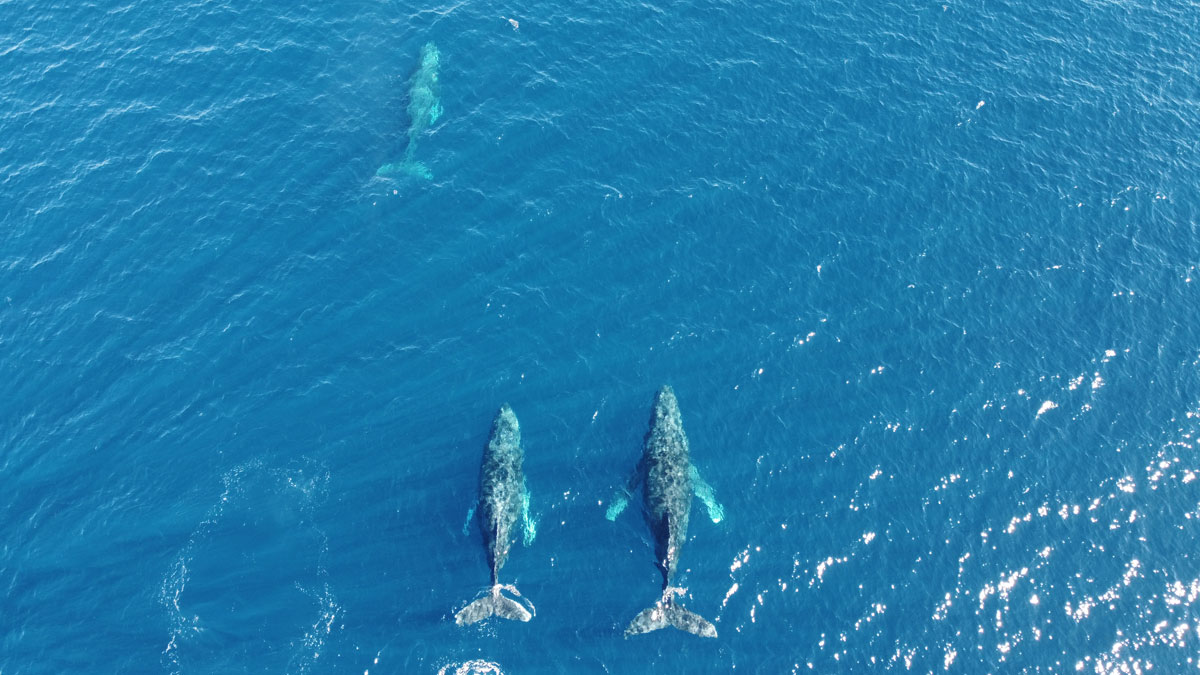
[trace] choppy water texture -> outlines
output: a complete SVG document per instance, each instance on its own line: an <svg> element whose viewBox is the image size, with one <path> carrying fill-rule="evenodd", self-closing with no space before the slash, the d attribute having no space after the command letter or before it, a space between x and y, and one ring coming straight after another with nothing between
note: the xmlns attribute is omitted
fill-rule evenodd
<svg viewBox="0 0 1200 675"><path fill-rule="evenodd" d="M576 3L404 5L393 2L9 3L0 3L0 511L0 672L718 672L1111 672L1120 668L1175 672L1198 667L1200 350L1194 310L1200 298L1198 16L1189 2L796 3ZM606 522L607 499L635 465L655 389L675 386L696 463L727 509L720 525L694 517L679 571L686 606L715 622L721 637L704 641L670 630L623 641L622 628L658 595L648 531L635 517ZM486 561L476 532L462 535L492 414L507 400L521 418L538 538L514 551L503 573L538 605L534 621L456 628L452 613L486 584ZM410 142L407 93L423 44L438 45L441 115L420 137L419 158L434 178L374 175Z"/></svg>

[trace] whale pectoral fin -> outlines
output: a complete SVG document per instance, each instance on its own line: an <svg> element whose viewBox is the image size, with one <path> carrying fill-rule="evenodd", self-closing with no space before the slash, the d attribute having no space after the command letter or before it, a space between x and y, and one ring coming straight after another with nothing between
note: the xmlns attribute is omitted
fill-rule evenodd
<svg viewBox="0 0 1200 675"><path fill-rule="evenodd" d="M619 489L613 496L610 504L606 510L605 518L610 521L615 521L625 509L628 505L630 494L623 489Z"/></svg>
<svg viewBox="0 0 1200 675"><path fill-rule="evenodd" d="M429 121L431 125L437 121L443 113L444 111L440 101L436 101L430 109L429 116Z"/></svg>
<svg viewBox="0 0 1200 675"><path fill-rule="evenodd" d="M609 506L606 511L606 519L613 522L627 508L629 501L640 486L643 474L641 462L630 477L624 487L620 488L614 493Z"/></svg>
<svg viewBox="0 0 1200 675"><path fill-rule="evenodd" d="M693 465L690 469L690 476L695 494L702 502L705 506L709 516L713 523L720 523L725 517L724 507L717 501L714 490L700 475L697 469Z"/></svg>
<svg viewBox="0 0 1200 675"><path fill-rule="evenodd" d="M470 523L474 516L476 511L476 506L473 505L469 510L465 521L462 530L464 536L468 536L469 532Z"/></svg>
<svg viewBox="0 0 1200 675"><path fill-rule="evenodd" d="M522 493L522 506L523 544L527 547L531 545L536 537L537 531L537 521L530 515L531 503L531 495L527 488L523 488Z"/></svg>

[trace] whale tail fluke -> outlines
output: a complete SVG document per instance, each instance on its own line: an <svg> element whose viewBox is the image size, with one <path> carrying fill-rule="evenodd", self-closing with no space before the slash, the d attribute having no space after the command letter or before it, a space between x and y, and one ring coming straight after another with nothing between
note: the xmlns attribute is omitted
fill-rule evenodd
<svg viewBox="0 0 1200 675"><path fill-rule="evenodd" d="M427 180L431 180L433 175L424 163L413 160L406 160L401 162L385 164L377 170L376 175L378 176L409 175Z"/></svg>
<svg viewBox="0 0 1200 675"><path fill-rule="evenodd" d="M512 586L502 586L498 584L493 586L489 594L477 599L461 610L455 616L456 624L462 626L472 624L494 615L506 619L527 622L534 616L535 609L532 604L527 601L521 602L508 597L502 594L501 590L510 590L519 597L520 593Z"/></svg>
<svg viewBox="0 0 1200 675"><path fill-rule="evenodd" d="M639 613L629 625L625 632L625 637L649 632L670 626L701 637L717 638L717 631L713 624L697 614L685 608L670 601L661 602Z"/></svg>

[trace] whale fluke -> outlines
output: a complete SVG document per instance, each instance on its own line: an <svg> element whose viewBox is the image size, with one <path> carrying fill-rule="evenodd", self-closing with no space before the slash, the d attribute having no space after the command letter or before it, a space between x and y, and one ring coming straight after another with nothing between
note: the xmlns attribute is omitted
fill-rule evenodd
<svg viewBox="0 0 1200 675"><path fill-rule="evenodd" d="M426 165L418 161L405 161L403 162L387 164L380 167L376 172L376 176L409 175L428 180L432 179L433 175Z"/></svg>
<svg viewBox="0 0 1200 675"><path fill-rule="evenodd" d="M679 605L675 604L671 598L665 596L662 601L638 614L625 630L625 637L649 632L670 626L701 637L717 638L717 631L713 624L697 614Z"/></svg>
<svg viewBox="0 0 1200 675"><path fill-rule="evenodd" d="M520 602L502 595L501 590L506 588L510 589L519 596L519 592L511 586L506 587L498 584L493 586L489 594L474 601L454 615L456 624L462 626L472 624L489 617L495 615L505 619L527 622L534 616L535 609L532 604L525 600L528 608Z"/></svg>

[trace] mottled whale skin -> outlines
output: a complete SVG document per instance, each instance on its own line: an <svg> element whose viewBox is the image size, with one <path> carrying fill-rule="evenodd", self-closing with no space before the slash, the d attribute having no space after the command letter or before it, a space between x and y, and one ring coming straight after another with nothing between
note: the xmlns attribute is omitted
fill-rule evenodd
<svg viewBox="0 0 1200 675"><path fill-rule="evenodd" d="M480 472L478 502L474 510L481 533L491 573L491 586L489 592L458 612L455 617L457 625L468 625L494 615L504 618L526 622L534 616L535 608L526 600L518 601L504 595L501 591L508 591L521 598L515 586L499 584L498 573L504 565L518 533L520 520L528 518L528 502L523 471L523 453L519 423L511 407L505 404L499 410L494 419L489 439L484 451Z"/></svg>
<svg viewBox="0 0 1200 675"><path fill-rule="evenodd" d="M443 111L440 101L440 88L438 78L440 54L435 44L430 41L421 48L420 63L410 82L407 110L410 120L410 126L407 133L408 141L402 161L383 165L377 171L377 175L384 176L399 174L406 174L432 180L432 174L425 165L415 159L418 138L440 117Z"/></svg>
<svg viewBox="0 0 1200 675"><path fill-rule="evenodd" d="M675 596L682 594L682 590L672 587L681 551L686 540L692 499L696 495L695 482L699 480L691 465L688 440L684 431L677 399L671 387L663 386L655 396L649 431L644 440L643 455L625 493L608 512L611 521L624 507L624 503L640 483L643 489L643 514L654 539L656 564L663 576L662 597L656 604L638 614L625 630L626 637L671 626L702 637L717 637L717 631L712 623L676 603ZM719 513L720 505L710 505L710 513ZM705 485L703 489L711 496L711 489ZM714 523L721 517L713 515Z"/></svg>

